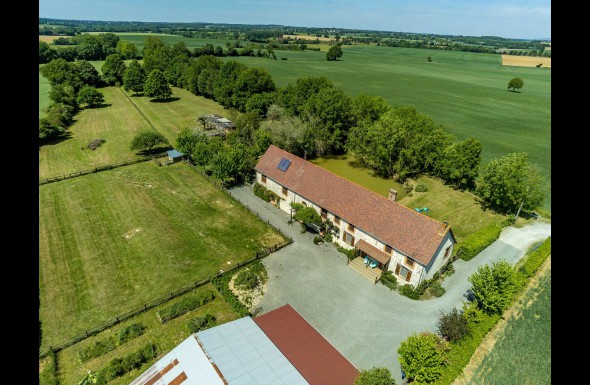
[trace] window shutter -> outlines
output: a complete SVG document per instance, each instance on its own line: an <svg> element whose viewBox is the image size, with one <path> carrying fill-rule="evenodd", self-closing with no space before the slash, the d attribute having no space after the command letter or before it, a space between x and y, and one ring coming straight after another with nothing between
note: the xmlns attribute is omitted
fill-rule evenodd
<svg viewBox="0 0 590 385"><path fill-rule="evenodd" d="M355 237L353 236L351 236L351 241L350 245L354 245L355 243Z"/></svg>
<svg viewBox="0 0 590 385"><path fill-rule="evenodd" d="M411 271L408 271L406 275L406 280L409 281L410 281L410 280L412 273Z"/></svg>
<svg viewBox="0 0 590 385"><path fill-rule="evenodd" d="M395 270L395 274L399 275L400 269L401 269L401 265L398 263Z"/></svg>

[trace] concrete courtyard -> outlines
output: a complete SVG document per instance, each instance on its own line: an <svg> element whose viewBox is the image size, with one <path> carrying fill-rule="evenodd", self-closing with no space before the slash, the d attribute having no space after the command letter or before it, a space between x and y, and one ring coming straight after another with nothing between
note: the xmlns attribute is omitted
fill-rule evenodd
<svg viewBox="0 0 590 385"><path fill-rule="evenodd" d="M312 233L301 233L299 224L289 225L290 215L255 196L251 187L247 185L231 189L229 193L264 219L295 240L292 244L270 255L263 260L268 273L268 290L261 302L262 314L289 303L338 350L359 369L384 366L390 369L397 383L401 383L401 373L397 355L398 346L410 335L423 331L436 332L436 322L441 311L445 312L455 307L461 308L470 285L467 279L479 266L503 259L513 264L519 260L530 246L542 241L551 235L551 224L537 222L522 228L507 227L503 230L499 239L470 261L458 260L454 262L455 272L442 283L447 292L441 297L424 301L415 301L390 290L380 283L374 284L347 266L345 255L337 251L333 244L314 245Z"/></svg>

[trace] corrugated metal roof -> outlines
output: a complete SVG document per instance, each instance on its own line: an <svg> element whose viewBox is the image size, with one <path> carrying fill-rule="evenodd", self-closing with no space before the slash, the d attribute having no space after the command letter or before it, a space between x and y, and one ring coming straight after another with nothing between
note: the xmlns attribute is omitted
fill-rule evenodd
<svg viewBox="0 0 590 385"><path fill-rule="evenodd" d="M196 333L198 340L211 360L217 367L229 385L309 385L305 379L250 317L245 317L240 319L227 323Z"/></svg>
<svg viewBox="0 0 590 385"><path fill-rule="evenodd" d="M173 158L184 156L184 154L180 152L175 149L167 151L168 156L172 157Z"/></svg>
<svg viewBox="0 0 590 385"><path fill-rule="evenodd" d="M181 383L184 385L224 385L224 383L199 345L194 335L191 335L163 357L142 374L133 381L130 385L159 385L168 384L178 377L183 378L183 372L186 379Z"/></svg>
<svg viewBox="0 0 590 385"><path fill-rule="evenodd" d="M287 304L255 318L254 321L311 385L353 385L358 375L358 369L337 350L290 305Z"/></svg>

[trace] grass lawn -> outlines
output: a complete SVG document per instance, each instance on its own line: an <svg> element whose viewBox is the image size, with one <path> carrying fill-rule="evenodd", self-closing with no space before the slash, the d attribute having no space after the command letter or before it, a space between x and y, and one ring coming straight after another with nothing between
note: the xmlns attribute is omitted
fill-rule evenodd
<svg viewBox="0 0 590 385"><path fill-rule="evenodd" d="M190 335L185 325L188 320L194 317L210 314L216 317L218 325L240 318L212 285L208 284L197 290L210 290L216 293L217 298L206 305L163 324L158 320L157 311L173 303L176 299L145 312L131 319L104 331L77 344L58 352L59 370L61 383L65 385L76 385L89 370L97 371L106 366L112 359L124 357L151 341L158 345L160 356L146 363L142 367L108 383L111 385L119 385L128 384L152 365L160 358L171 350ZM131 324L141 322L147 328L144 334L118 347L114 350L84 363L79 362L78 351L86 347L93 345L96 341L105 339L116 334L123 328Z"/></svg>
<svg viewBox="0 0 590 385"><path fill-rule="evenodd" d="M49 106L50 102L49 95L51 88L51 86L49 82L46 78L42 76L39 71L39 118L46 116L46 111Z"/></svg>
<svg viewBox="0 0 590 385"><path fill-rule="evenodd" d="M178 133L182 128L193 125L195 117L209 113L226 114L225 110L218 104L208 99L194 95L185 90L174 87L171 102L151 102L149 98L131 96L121 89L116 87L99 88L105 97L105 104L102 108L84 109L75 116L75 122L69 129L70 137L41 147L39 151L39 178L43 179L89 169L100 166L138 158L136 152L129 150L129 145L136 134L142 130L151 129L150 123L174 145ZM86 148L89 142L96 138L101 138L107 141L94 151ZM138 106L145 115L142 115L134 105Z"/></svg>
<svg viewBox="0 0 590 385"><path fill-rule="evenodd" d="M423 184L428 188L428 192L420 192L412 191L412 193L399 200L399 203L411 208L421 207L420 208L426 207L430 210L426 215L431 217L440 221L448 221L458 242L468 235L492 223L501 223L506 217L488 210L483 210L476 196L470 193L458 191L449 186L445 185L441 180L425 176L423 176L413 181L414 187L419 184Z"/></svg>
<svg viewBox="0 0 590 385"><path fill-rule="evenodd" d="M399 203L411 208L420 207L428 207L430 211L427 215L440 221L448 221L458 242L471 233L494 222L499 223L504 220L505 216L488 211L484 211L474 195L456 190L444 184L440 180L425 176L419 178L411 183L415 186L422 183L428 187L428 192L420 192L412 191L411 196L407 195L402 185L390 179L374 176L371 170L357 165L345 156L325 158L317 158L310 161L344 178L371 190L380 195L387 197L389 188L393 188L398 191L397 199Z"/></svg>
<svg viewBox="0 0 590 385"><path fill-rule="evenodd" d="M39 262L40 314L43 332L42 350L77 335L85 330L99 325L117 315L134 309L178 288L205 278L221 270L250 258L260 249L283 242L282 237L187 164L179 163L164 167L150 161L46 185L39 186Z"/></svg>

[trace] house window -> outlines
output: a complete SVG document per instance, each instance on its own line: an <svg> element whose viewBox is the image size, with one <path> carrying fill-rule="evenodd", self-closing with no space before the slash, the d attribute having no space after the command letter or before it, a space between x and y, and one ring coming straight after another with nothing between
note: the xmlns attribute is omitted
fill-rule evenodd
<svg viewBox="0 0 590 385"><path fill-rule="evenodd" d="M405 257L405 263L408 267L413 268L415 263L414 262L413 260L407 257Z"/></svg>
<svg viewBox="0 0 590 385"><path fill-rule="evenodd" d="M324 219L328 218L327 217L327 210L323 208L321 210L321 217Z"/></svg>
<svg viewBox="0 0 590 385"><path fill-rule="evenodd" d="M286 196L288 195L288 191L287 188L283 187L282 188L282 194Z"/></svg>
<svg viewBox="0 0 590 385"><path fill-rule="evenodd" d="M355 240L354 236L347 232L344 232L343 234L343 238L344 242L348 244L349 245L353 246L354 244L354 240Z"/></svg>
<svg viewBox="0 0 590 385"><path fill-rule="evenodd" d="M401 277L407 281L409 282L411 278L412 272L412 271L407 268L406 267L401 265L398 263L396 267L395 274Z"/></svg>
<svg viewBox="0 0 590 385"><path fill-rule="evenodd" d="M353 232L355 231L355 227L351 224L348 224L348 231Z"/></svg>
<svg viewBox="0 0 590 385"><path fill-rule="evenodd" d="M261 183L266 184L267 180L266 176L262 175L261 176Z"/></svg>
<svg viewBox="0 0 590 385"><path fill-rule="evenodd" d="M334 218L334 223L337 225L341 224L340 223L340 217L339 217L335 215Z"/></svg>
<svg viewBox="0 0 590 385"><path fill-rule="evenodd" d="M386 244L385 244L383 249L386 253L391 254L392 252L392 247Z"/></svg>
<svg viewBox="0 0 590 385"><path fill-rule="evenodd" d="M448 246L445 251L445 253L443 259L447 258L450 254L451 250L451 246Z"/></svg>

